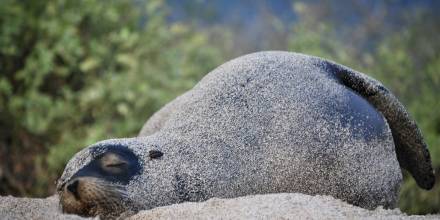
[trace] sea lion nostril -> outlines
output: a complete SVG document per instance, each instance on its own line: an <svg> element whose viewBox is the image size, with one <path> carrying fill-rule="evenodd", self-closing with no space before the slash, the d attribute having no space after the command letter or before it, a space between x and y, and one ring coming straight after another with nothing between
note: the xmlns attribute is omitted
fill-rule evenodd
<svg viewBox="0 0 440 220"><path fill-rule="evenodd" d="M78 189L79 181L77 180L72 181L74 182L68 183L68 184L66 188L67 188L67 190L71 192L75 197L76 198L78 199L79 195L78 194Z"/></svg>

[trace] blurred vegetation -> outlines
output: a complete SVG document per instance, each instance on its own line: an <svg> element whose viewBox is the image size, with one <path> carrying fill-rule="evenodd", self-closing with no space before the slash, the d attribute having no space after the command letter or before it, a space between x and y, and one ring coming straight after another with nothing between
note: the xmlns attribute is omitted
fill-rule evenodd
<svg viewBox="0 0 440 220"><path fill-rule="evenodd" d="M359 6L354 13L365 14L355 27L342 25L328 13L333 5L330 1L294 2L291 7L298 18L293 24L286 24L270 11L266 11L255 22L263 33L257 33L261 37L249 41L250 34L243 34L243 27L224 24L199 27L192 21L170 21L166 18L171 12L165 1L107 1L93 0L81 1L55 0L25 1L3 0L0 9L0 195L45 196L53 193L55 181L72 155L83 147L103 139L135 136L148 117L170 100L189 89L205 74L230 58L253 51L275 49L295 51L327 58L364 72L380 80L398 96L419 124L429 146L438 181L440 165L440 50L440 18L436 13L417 9L409 11L400 18L405 25L400 28L385 27L387 5L373 13ZM401 189L400 208L411 214L435 213L440 211L440 183L431 191L424 191L418 188L412 178L405 173L405 182Z"/></svg>
<svg viewBox="0 0 440 220"><path fill-rule="evenodd" d="M61 173L68 159L81 148L102 139L135 136L146 119L155 111L171 99L189 89L205 74L223 61L219 50L209 45L206 35L193 31L191 27L180 24L167 24L165 18L166 9L161 1L148 1L148 4L128 1L54 1L50 0L34 1L2 1L0 16L0 64L1 68L0 85L0 194L45 196L53 192L53 183Z"/></svg>

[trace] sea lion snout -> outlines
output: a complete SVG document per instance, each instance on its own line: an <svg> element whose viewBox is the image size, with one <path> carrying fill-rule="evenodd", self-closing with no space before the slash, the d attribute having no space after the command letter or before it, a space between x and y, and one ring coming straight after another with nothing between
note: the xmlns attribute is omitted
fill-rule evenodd
<svg viewBox="0 0 440 220"><path fill-rule="evenodd" d="M126 205L132 203L127 195L126 187L132 178L140 173L141 169L137 156L130 150L126 147L121 145L107 145L97 147L92 149L90 154L92 158L90 162L59 184L58 189L58 193L60 196L60 202L63 212L75 214L88 217L93 216L99 216L103 218L117 217L122 213L129 210Z"/></svg>
<svg viewBox="0 0 440 220"><path fill-rule="evenodd" d="M125 203L127 199L125 188L121 185L108 182L99 178L91 177L78 177L66 183L61 190L60 195L60 201L63 212L77 214L83 216L96 216L98 215L104 218L108 218L111 216L117 217L127 209Z"/></svg>

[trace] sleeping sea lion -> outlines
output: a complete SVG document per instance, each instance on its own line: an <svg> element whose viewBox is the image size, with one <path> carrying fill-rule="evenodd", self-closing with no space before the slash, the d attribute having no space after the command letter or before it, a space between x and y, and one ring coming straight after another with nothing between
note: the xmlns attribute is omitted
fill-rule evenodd
<svg viewBox="0 0 440 220"><path fill-rule="evenodd" d="M428 150L420 131L403 106L392 93L379 82L361 73L330 61L315 57L294 53L274 51L254 53L237 58L222 65L205 76L195 87L167 105L150 119L136 138L104 140L79 151L69 162L57 186L61 204L65 212L88 216L114 217L133 213L139 210L188 201L203 201L213 197L228 198L254 194L293 192L315 195L329 195L358 206L370 209L380 206L395 208L402 179L401 168L408 170L421 188L428 189L433 187L435 180Z"/></svg>

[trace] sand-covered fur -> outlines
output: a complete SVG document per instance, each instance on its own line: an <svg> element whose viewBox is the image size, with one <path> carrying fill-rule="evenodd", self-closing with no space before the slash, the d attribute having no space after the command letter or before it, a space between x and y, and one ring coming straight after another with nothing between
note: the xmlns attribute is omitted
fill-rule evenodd
<svg viewBox="0 0 440 220"><path fill-rule="evenodd" d="M192 89L167 106L150 120L137 138L105 140L83 150L72 158L59 181L58 189L63 192L65 184L71 182L77 173L94 161L111 146L132 151L139 159L142 170L139 175L133 176L124 188L124 203L133 204L133 210L147 209L190 201L202 201L212 198L233 198L247 195L292 192L314 195L328 195L355 205L371 209L381 206L395 208L402 176L395 148L405 149L401 163L422 164L411 171L421 186L427 188L432 187L432 170L428 153L417 128L397 99L376 81L352 70L319 58L285 52L262 52L244 56L230 61L214 70ZM414 132L414 145L399 142L407 140L398 135ZM157 158L151 158L151 151L158 151L164 154ZM377 108L386 106L387 101L392 104L386 112ZM400 119L409 126L394 126ZM397 114L399 119L387 120ZM399 141L396 145L392 137Z"/></svg>

